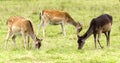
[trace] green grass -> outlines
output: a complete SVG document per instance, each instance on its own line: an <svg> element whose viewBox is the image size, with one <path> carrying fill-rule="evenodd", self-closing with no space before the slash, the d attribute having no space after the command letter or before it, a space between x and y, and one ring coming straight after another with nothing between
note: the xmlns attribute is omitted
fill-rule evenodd
<svg viewBox="0 0 120 63"><path fill-rule="evenodd" d="M26 1L22 0L0 0L0 63L44 63L120 63L120 39L120 20L120 2L117 0L73 0L24 0ZM7 33L7 27L6 23L7 19L11 16L22 16L30 19L32 22L34 26L35 31L37 34L38 25L40 22L39 18L39 14L42 9L51 9L62 10L67 12L72 16L74 20L81 22L83 26L83 30L81 31L80 35L83 35L85 33L89 26L90 21L94 18L104 13L107 13L113 16L113 23L111 35L111 47L107 49L105 37L106 36L102 35L101 42L104 47L104 49L101 49L97 43L97 49L94 48L94 43L93 36L92 36L87 39L85 44L82 50L78 50L77 48L78 46L77 41L77 37L75 33L76 32L75 28L71 25L66 25L66 28L67 36L64 37L62 34L58 34L61 32L61 28L59 24L58 26L48 25L46 28L46 36L44 39L42 36L42 30L40 30L40 32L38 36L39 38L43 38L41 49L37 50L34 50L33 46L33 42L31 38L30 48L26 50L24 49L23 44L23 40L21 36L17 37L17 43L18 49L15 49L13 45L13 43L11 39L9 39L8 47L7 51L5 48L4 50L4 44Z"/></svg>

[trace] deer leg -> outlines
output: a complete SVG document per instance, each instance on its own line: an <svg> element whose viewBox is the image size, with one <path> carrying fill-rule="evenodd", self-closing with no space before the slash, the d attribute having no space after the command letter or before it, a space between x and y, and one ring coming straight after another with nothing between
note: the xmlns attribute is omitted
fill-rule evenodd
<svg viewBox="0 0 120 63"><path fill-rule="evenodd" d="M45 27L46 27L48 23L44 21L43 21L41 25L43 34L43 37L45 37Z"/></svg>
<svg viewBox="0 0 120 63"><path fill-rule="evenodd" d="M41 27L40 23L38 26L38 30L37 35L38 35Z"/></svg>
<svg viewBox="0 0 120 63"><path fill-rule="evenodd" d="M42 27L43 37L45 37L45 31L44 26Z"/></svg>
<svg viewBox="0 0 120 63"><path fill-rule="evenodd" d="M95 47L96 49L96 34L94 34L94 39Z"/></svg>
<svg viewBox="0 0 120 63"><path fill-rule="evenodd" d="M7 49L7 47L8 41L10 37L12 34L13 33L9 30L6 38L5 45L5 49Z"/></svg>
<svg viewBox="0 0 120 63"><path fill-rule="evenodd" d="M45 17L41 16L41 25L39 24L38 31L37 35L38 34L41 27L42 27L43 37L45 37L45 25L46 27L49 21L49 19L47 19L46 15Z"/></svg>
<svg viewBox="0 0 120 63"><path fill-rule="evenodd" d="M65 28L65 24L63 22L61 25L63 35L66 36Z"/></svg>
<svg viewBox="0 0 120 63"><path fill-rule="evenodd" d="M107 42L107 46L108 44L108 36L107 32L103 33L105 34Z"/></svg>
<svg viewBox="0 0 120 63"><path fill-rule="evenodd" d="M101 46L99 38L100 40L101 36L101 30L98 34L98 42L101 48L103 48L103 46Z"/></svg>
<svg viewBox="0 0 120 63"><path fill-rule="evenodd" d="M41 22L38 26L38 30L37 35L39 34L40 28L44 26L44 22L41 17Z"/></svg>
<svg viewBox="0 0 120 63"><path fill-rule="evenodd" d="M108 31L107 43L108 48L110 45L110 31Z"/></svg>
<svg viewBox="0 0 120 63"><path fill-rule="evenodd" d="M28 49L29 47L30 37L28 35Z"/></svg>
<svg viewBox="0 0 120 63"><path fill-rule="evenodd" d="M24 46L26 50L26 35L23 31L22 35L24 40Z"/></svg>
<svg viewBox="0 0 120 63"><path fill-rule="evenodd" d="M107 43L108 48L110 45L110 32L111 31L107 32L104 33L106 37Z"/></svg>
<svg viewBox="0 0 120 63"><path fill-rule="evenodd" d="M17 48L16 41L15 42L16 36L17 35L13 35L12 38L12 39L14 43L14 47Z"/></svg>

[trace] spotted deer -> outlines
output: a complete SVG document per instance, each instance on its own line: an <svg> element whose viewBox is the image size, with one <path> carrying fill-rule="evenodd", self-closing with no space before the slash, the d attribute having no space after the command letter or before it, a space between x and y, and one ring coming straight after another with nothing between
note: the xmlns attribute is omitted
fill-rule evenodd
<svg viewBox="0 0 120 63"><path fill-rule="evenodd" d="M42 10L40 14L41 23L39 25L38 30L38 34L40 29L42 26L43 36L45 36L45 27L49 24L55 25L59 25L60 24L62 28L62 32L65 37L66 34L65 29L65 25L68 23L74 26L77 30L77 35L82 29L82 25L78 22L74 21L72 17L66 12L65 11L53 10Z"/></svg>
<svg viewBox="0 0 120 63"><path fill-rule="evenodd" d="M96 49L96 40L97 40L101 48L103 48L103 47L100 42L101 34L102 33L104 33L106 37L107 43L108 48L110 45L110 35L112 24L112 16L111 16L107 14L103 14L98 17L96 18L93 18L90 24L90 26L86 33L81 36L77 35L78 37L78 42L77 40L78 44L78 49L82 49L83 45L85 44L85 40L93 34L94 35L94 39L95 47ZM96 35L98 34L98 36L96 39Z"/></svg>
<svg viewBox="0 0 120 63"><path fill-rule="evenodd" d="M16 40L15 40L17 35L22 34L24 41L24 46L26 50L26 44L27 46L26 40L27 42L26 38L28 37L28 47L29 45L29 36L33 39L34 43L34 47L38 49L41 47L41 43L42 39L37 38L37 37L34 32L33 26L30 20L26 19L27 18L16 16L12 16L14 17L10 17L7 21L8 29L8 33L6 39L5 48L7 48L7 44L10 37L12 36L12 39L14 43L15 48L16 46Z"/></svg>

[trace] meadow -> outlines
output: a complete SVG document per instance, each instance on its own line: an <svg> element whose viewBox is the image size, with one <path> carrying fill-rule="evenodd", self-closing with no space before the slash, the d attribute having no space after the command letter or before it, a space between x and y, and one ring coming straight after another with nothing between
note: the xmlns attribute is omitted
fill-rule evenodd
<svg viewBox="0 0 120 63"><path fill-rule="evenodd" d="M120 4L119 0L0 0L0 63L45 63L120 63L120 38ZM83 30L80 33L80 35L83 35L87 30L89 26L91 20L96 17L100 15L105 13L109 14L113 16L113 23L111 33L111 43L110 48L107 48L106 43L106 39L104 35L105 34L102 34L101 41L101 43L104 47L102 50L97 43L97 48L95 49L94 45L94 41L93 36L91 36L87 39L85 44L82 50L78 50L77 38L76 33L76 29L71 25L66 25L66 36L63 36L63 34L61 34L62 30L60 25L57 26L49 25L46 27L46 36L44 39L42 36L42 29L40 29L40 31L38 35L37 34L38 37L43 39L41 48L39 50L35 50L33 47L33 41L31 38L30 46L31 47L26 50L24 49L23 44L23 40L21 36L17 37L17 40L16 38L18 48L16 50L14 47L11 38L9 40L7 49L4 49L5 40L7 33L7 27L6 22L9 17L14 16L22 16L27 18L31 20L34 26L35 33L37 33L38 25L40 23L39 16L40 11L44 9L49 9L62 10L68 12L75 21L79 21L83 26Z"/></svg>

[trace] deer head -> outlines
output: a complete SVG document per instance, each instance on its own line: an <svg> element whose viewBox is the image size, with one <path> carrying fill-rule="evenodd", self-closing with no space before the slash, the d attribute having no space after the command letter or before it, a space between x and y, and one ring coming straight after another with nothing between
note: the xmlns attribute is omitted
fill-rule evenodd
<svg viewBox="0 0 120 63"><path fill-rule="evenodd" d="M78 49L82 49L82 48L85 43L85 41L83 37L78 35L77 34L78 39L77 43L78 41Z"/></svg>
<svg viewBox="0 0 120 63"><path fill-rule="evenodd" d="M35 47L35 48L39 49L41 47L41 43L43 39L40 39L36 38Z"/></svg>

